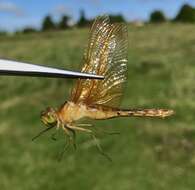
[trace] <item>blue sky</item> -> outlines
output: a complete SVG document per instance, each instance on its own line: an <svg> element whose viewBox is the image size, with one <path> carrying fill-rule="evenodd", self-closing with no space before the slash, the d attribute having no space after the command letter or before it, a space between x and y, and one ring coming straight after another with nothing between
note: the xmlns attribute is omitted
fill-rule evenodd
<svg viewBox="0 0 195 190"><path fill-rule="evenodd" d="M91 18L98 15L108 13L120 13L124 15L127 20L147 20L150 14L154 10L159 9L163 11L169 17L175 16L177 12L184 3L187 3L195 6L195 0L0 0L0 29L6 29L12 31L27 26L32 26L39 27L41 23L42 18L46 15L51 14L55 19L59 18L62 14L66 13L70 15L75 20L77 20L79 16L79 12L82 8L85 12L87 17Z"/></svg>

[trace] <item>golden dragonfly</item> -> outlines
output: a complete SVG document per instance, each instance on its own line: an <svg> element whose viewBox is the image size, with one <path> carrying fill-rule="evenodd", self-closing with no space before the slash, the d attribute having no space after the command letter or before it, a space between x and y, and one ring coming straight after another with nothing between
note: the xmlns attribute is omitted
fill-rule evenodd
<svg viewBox="0 0 195 190"><path fill-rule="evenodd" d="M139 117L158 117L163 118L174 114L173 110L163 109L122 109L118 107L123 91L123 87L127 79L127 64L128 60L127 56L128 42L128 37L127 26L123 23L110 23L109 16L101 16L96 18L91 28L89 42L84 54L83 60L84 64L81 70L83 72L105 76L104 80L82 79L77 79L76 83L71 92L70 99L57 109L49 108L41 113L41 121L48 127L38 135L35 138L44 132L54 127L58 129L62 128L64 132L70 139L74 136L76 131L82 131L93 135L93 131L92 128L87 128L88 124L77 124L76 122L82 118L88 118L97 120L108 119L118 117L130 117L134 116Z"/></svg>

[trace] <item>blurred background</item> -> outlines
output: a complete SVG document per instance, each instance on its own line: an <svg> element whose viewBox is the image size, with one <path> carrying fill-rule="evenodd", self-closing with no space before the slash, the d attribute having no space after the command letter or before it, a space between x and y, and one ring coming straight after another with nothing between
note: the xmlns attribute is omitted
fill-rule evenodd
<svg viewBox="0 0 195 190"><path fill-rule="evenodd" d="M44 128L40 120L40 112L48 106L57 107L69 98L69 94L74 81L69 79L57 79L14 77L7 77L1 76L0 89L0 187L5 190L12 189L16 190L69 189L109 190L114 189L122 190L149 189L166 189L189 190L195 188L195 102L195 0L104 0L49 0L45 1L31 0L26 1L20 0L0 0L0 57L3 58L68 69L80 70L83 50L87 43L89 28L94 18L99 15L108 14L113 22L126 22L129 30L128 71L128 79L121 106L127 108L168 108L173 109L177 112L173 117L164 119L134 118L123 118L104 121L86 121L95 125L100 134L99 139L105 152L111 157L113 161L109 161L99 154L91 138L87 135L80 133L77 139L78 147L76 151L72 148L65 152L61 162L56 159L64 145L64 137L62 132L58 133L55 141L51 139L52 130L32 143L31 139ZM108 135L102 131L112 132L116 131L121 133L118 135Z"/></svg>

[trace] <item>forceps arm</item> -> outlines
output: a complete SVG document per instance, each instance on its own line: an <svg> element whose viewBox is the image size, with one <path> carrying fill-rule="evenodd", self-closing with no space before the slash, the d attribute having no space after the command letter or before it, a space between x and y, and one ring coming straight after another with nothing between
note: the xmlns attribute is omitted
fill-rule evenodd
<svg viewBox="0 0 195 190"><path fill-rule="evenodd" d="M103 76L87 73L78 72L67 70L54 68L52 67L48 67L40 65L36 65L27 63L20 62L9 60L0 59L0 75L4 75L21 76L41 77L60 78L79 78L98 79L104 79L104 77Z"/></svg>

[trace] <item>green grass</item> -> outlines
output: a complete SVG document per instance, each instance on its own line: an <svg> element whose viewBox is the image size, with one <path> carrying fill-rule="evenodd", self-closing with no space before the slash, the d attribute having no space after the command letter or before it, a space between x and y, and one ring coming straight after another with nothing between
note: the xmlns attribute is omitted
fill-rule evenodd
<svg viewBox="0 0 195 190"><path fill-rule="evenodd" d="M122 105L126 107L139 108L151 108L155 107L170 108L176 110L176 115L171 118L164 119L127 118L93 122L99 130L119 131L121 135L101 135L101 142L104 149L113 159L112 164L99 154L88 136L84 134L78 134L78 151L68 150L64 155L61 162L57 161L56 156L63 147L63 134L60 134L57 141L52 141L49 133L33 143L30 139L44 128L40 120L40 112L48 106L57 107L67 100L73 80L17 77L1 77L0 84L0 153L0 187L5 190L14 189L14 190L69 189L109 190L113 189L122 190L150 190L173 189L182 190L195 188L195 81L195 25L177 25L165 24L163 25L148 25L141 28L129 26L129 56L128 69L129 75ZM0 57L76 70L80 68L84 45L88 34L87 30L74 30L61 32L8 37L6 38L0 37Z"/></svg>

